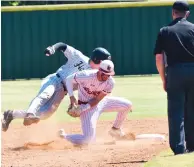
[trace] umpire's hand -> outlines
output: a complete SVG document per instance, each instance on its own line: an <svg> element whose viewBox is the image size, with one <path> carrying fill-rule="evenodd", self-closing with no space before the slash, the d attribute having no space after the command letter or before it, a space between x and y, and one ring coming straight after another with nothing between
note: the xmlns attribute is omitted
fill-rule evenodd
<svg viewBox="0 0 194 167"><path fill-rule="evenodd" d="M44 54L47 56L53 55L55 52L55 51L54 47L50 46L45 49Z"/></svg>

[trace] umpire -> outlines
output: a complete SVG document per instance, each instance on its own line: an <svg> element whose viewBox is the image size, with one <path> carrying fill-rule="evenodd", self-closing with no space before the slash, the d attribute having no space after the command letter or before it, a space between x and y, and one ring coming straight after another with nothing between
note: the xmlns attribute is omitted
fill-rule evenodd
<svg viewBox="0 0 194 167"><path fill-rule="evenodd" d="M194 90L194 24L193 24L186 20L190 13L189 10L189 4L185 1L175 1L172 8L172 16L173 20L168 26L161 28L156 41L154 53L156 57L156 63L157 69L163 82L164 90L167 92L168 108L169 138L170 146L175 155L178 154L182 154L186 152L190 152L194 151ZM186 146L184 145L186 140Z"/></svg>

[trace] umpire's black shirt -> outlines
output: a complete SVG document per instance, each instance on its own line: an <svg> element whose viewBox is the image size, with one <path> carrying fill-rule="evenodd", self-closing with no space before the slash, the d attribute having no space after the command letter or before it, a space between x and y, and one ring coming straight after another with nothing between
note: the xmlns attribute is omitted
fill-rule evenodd
<svg viewBox="0 0 194 167"><path fill-rule="evenodd" d="M161 28L157 38L154 51L154 55L159 54L165 52L165 53L167 57L167 62L168 66L179 63L190 63L190 62L194 63L194 24L193 24L189 22L184 18L178 18L174 20L167 26L162 28Z"/></svg>

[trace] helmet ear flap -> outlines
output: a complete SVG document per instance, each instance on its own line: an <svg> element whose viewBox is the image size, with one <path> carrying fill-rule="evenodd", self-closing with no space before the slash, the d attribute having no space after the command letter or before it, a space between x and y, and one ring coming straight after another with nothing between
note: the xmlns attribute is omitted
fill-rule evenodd
<svg viewBox="0 0 194 167"><path fill-rule="evenodd" d="M111 56L107 56L109 57L106 59L111 60Z"/></svg>
<svg viewBox="0 0 194 167"><path fill-rule="evenodd" d="M95 63L93 64L100 64L101 60L99 60L95 59L97 60L91 60Z"/></svg>

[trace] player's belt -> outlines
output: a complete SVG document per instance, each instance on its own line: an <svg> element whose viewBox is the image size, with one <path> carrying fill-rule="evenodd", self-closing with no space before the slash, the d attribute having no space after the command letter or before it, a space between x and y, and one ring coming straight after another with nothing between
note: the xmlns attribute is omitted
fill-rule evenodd
<svg viewBox="0 0 194 167"><path fill-rule="evenodd" d="M63 82L59 74L57 72L56 76L61 79L61 84L63 85L64 91L67 91L66 87Z"/></svg>
<svg viewBox="0 0 194 167"><path fill-rule="evenodd" d="M85 102L78 100L78 104L80 105L83 104L87 104L89 102Z"/></svg>

